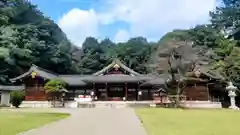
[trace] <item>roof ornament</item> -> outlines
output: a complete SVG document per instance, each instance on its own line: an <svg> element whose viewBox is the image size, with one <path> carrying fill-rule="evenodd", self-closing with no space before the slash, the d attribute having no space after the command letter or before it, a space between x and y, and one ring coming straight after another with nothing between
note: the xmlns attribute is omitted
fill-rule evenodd
<svg viewBox="0 0 240 135"><path fill-rule="evenodd" d="M36 72L32 72L31 75L32 78L36 78L37 74Z"/></svg>
<svg viewBox="0 0 240 135"><path fill-rule="evenodd" d="M194 74L198 79L201 75L201 71L200 66L196 66L194 70Z"/></svg>
<svg viewBox="0 0 240 135"><path fill-rule="evenodd" d="M200 70L195 70L194 73L197 78L198 78L202 75L201 74Z"/></svg>
<svg viewBox="0 0 240 135"><path fill-rule="evenodd" d="M117 64L116 63L113 67L116 69L120 68L121 67Z"/></svg>

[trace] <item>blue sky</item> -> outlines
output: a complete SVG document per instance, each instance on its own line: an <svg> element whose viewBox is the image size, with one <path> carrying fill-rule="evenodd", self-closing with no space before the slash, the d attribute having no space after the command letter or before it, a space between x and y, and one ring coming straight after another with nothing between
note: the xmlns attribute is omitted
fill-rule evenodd
<svg viewBox="0 0 240 135"><path fill-rule="evenodd" d="M80 46L87 36L92 36L101 39L107 37L116 42L123 42L132 37L141 36L147 37L149 41L157 41L166 33L175 29L184 29L192 27L198 24L208 23L209 19L208 13L216 7L216 0L29 0L34 4L36 4L41 11L47 16L54 20L66 34L67 36L75 45Z"/></svg>

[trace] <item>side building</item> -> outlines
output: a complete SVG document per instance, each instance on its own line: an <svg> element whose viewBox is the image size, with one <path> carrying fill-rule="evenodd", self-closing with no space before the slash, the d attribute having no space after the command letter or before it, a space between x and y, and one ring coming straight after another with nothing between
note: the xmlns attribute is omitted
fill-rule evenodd
<svg viewBox="0 0 240 135"><path fill-rule="evenodd" d="M0 86L0 106L10 106L10 92L14 91L18 91L26 89L25 88L25 86L23 85L15 86L1 85Z"/></svg>

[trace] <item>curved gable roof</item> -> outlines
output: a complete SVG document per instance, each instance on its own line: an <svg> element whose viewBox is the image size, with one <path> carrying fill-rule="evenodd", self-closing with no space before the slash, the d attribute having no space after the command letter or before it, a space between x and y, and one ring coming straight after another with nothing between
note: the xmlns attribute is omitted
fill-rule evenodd
<svg viewBox="0 0 240 135"><path fill-rule="evenodd" d="M58 74L52 72L45 69L39 67L35 65L32 65L30 69L28 71L17 77L10 79L10 81L14 81L27 77L25 76L29 76L32 72L35 72L40 76L46 79L50 79L54 78L58 76Z"/></svg>
<svg viewBox="0 0 240 135"><path fill-rule="evenodd" d="M114 59L111 64L110 64L101 70L93 74L93 75L98 76L104 73L105 72L106 72L110 69L114 67L116 64L121 67L121 68L125 70L131 74L135 76L140 76L141 74L131 69L125 65L118 59Z"/></svg>

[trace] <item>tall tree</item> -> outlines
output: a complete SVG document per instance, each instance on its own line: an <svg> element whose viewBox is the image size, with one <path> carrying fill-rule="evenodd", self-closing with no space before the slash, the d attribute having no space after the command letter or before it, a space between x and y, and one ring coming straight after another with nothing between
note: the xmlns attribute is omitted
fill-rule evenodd
<svg viewBox="0 0 240 135"><path fill-rule="evenodd" d="M146 39L147 38L140 37L130 38L127 42L120 43L115 46L112 48L110 48L106 55L107 55L107 59L115 58L119 58L120 59L129 67L141 73L147 73L147 63L149 59L152 50L151 48L153 47L153 43L149 43Z"/></svg>
<svg viewBox="0 0 240 135"><path fill-rule="evenodd" d="M83 51L83 55L81 63L82 71L82 73L86 74L90 74L99 71L97 70L101 70L104 66L106 62L105 60L103 47L99 44L98 40L92 37L87 37L82 46Z"/></svg>
<svg viewBox="0 0 240 135"><path fill-rule="evenodd" d="M73 68L72 45L58 26L58 25L48 18L43 16L43 15L37 8L37 6L33 5L27 0L0 0L0 47L8 51L8 55L5 56L3 62L1 62L1 67L5 67L7 69L7 73L0 72L1 76L5 76L5 80L23 73L28 70L32 63L42 67L57 73L65 74L74 72L75 69ZM5 83L7 82L0 81L0 83Z"/></svg>
<svg viewBox="0 0 240 135"><path fill-rule="evenodd" d="M238 28L240 28L240 17L239 19L240 11L240 1L238 0L222 0L222 4L216 8L213 12L210 13L211 19L211 21L213 25L216 29L224 31L228 33L230 30L230 32L236 30Z"/></svg>

